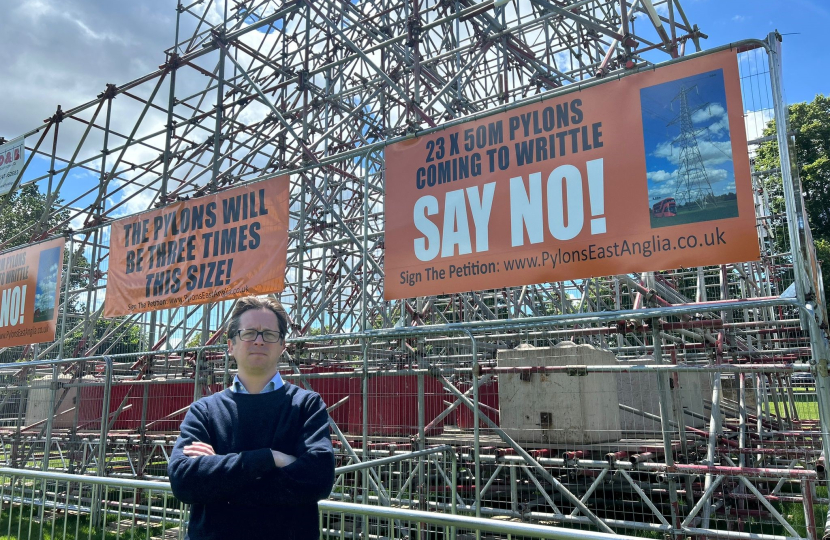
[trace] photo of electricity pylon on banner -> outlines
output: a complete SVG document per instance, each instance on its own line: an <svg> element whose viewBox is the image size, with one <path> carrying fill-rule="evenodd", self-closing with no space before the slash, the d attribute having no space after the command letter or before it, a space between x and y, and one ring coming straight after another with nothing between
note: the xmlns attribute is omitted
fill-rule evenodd
<svg viewBox="0 0 830 540"><path fill-rule="evenodd" d="M676 0L610 0L301 2L200 0L178 4L170 48L159 52L159 68L135 80L113 82L87 101L33 113L32 130L0 140L0 190L10 216L0 247L0 534L94 528L184 539L189 507L175 499L167 482L167 464L183 418L196 400L228 389L239 367L227 350L227 323L237 298L269 294L285 305L291 323L279 370L284 380L319 393L327 405L337 468L334 490L320 505L322 538L712 538L822 538L830 515L825 453L830 441L824 290L791 148L781 77L781 38L776 34L704 51L705 35ZM776 155L774 168L756 157Z"/></svg>

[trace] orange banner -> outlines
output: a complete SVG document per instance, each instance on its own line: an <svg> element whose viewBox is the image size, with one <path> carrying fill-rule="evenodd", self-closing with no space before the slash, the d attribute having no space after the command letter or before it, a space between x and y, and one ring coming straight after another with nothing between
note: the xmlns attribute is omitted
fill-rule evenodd
<svg viewBox="0 0 830 540"><path fill-rule="evenodd" d="M158 210L132 216L112 224L104 315L108 317L283 291L284 285L288 239L288 217L289 177L283 176L212 195L175 203Z"/></svg>
<svg viewBox="0 0 830 540"><path fill-rule="evenodd" d="M736 51L725 51L648 71L391 145L385 151L385 299L396 299L646 271L754 260L759 254Z"/></svg>
<svg viewBox="0 0 830 540"><path fill-rule="evenodd" d="M55 338L57 317L59 309L61 274L63 263L65 240L60 238L30 246L0 255L0 347L18 346L51 341Z"/></svg>

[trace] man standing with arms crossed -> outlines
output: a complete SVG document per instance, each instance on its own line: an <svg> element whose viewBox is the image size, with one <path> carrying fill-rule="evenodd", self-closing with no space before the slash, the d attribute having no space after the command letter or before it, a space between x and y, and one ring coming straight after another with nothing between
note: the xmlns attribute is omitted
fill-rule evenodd
<svg viewBox="0 0 830 540"><path fill-rule="evenodd" d="M334 456L330 439L326 406L319 395L282 381L277 369L279 357L285 348L288 315L276 300L247 297L237 302L228 325L228 351L237 360L238 372L231 388L201 399L192 405L181 425L181 432L169 460L168 471L173 493L180 500L191 505L188 539L271 539L310 540L319 538L318 501L329 495L334 482Z"/></svg>

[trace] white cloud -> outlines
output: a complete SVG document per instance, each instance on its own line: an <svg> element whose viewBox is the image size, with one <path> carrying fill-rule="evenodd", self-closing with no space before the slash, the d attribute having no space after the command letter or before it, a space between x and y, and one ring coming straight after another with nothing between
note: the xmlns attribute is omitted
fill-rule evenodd
<svg viewBox="0 0 830 540"><path fill-rule="evenodd" d="M774 111L771 109L761 109L763 110L751 111L746 111L744 117L747 135L747 139L750 141L763 137L763 131L767 125L774 117Z"/></svg>
<svg viewBox="0 0 830 540"><path fill-rule="evenodd" d="M264 104L258 101L253 101L245 107L239 115L238 120L244 124L248 125L253 123L260 122L264 119L271 113L271 109Z"/></svg>
<svg viewBox="0 0 830 540"><path fill-rule="evenodd" d="M131 184L122 184L123 186L119 193L119 201L124 202L112 213L112 217L122 217L128 215L145 211L151 209L152 202L154 198L155 192L149 189L143 189L145 186L135 183Z"/></svg>
<svg viewBox="0 0 830 540"><path fill-rule="evenodd" d="M714 119L720 119L726 115L726 111L722 105L718 103L713 103L694 112L692 116L692 120L694 124L701 124Z"/></svg>
<svg viewBox="0 0 830 540"><path fill-rule="evenodd" d="M651 187L648 192L651 200L660 199L667 197L673 196L676 191L676 186L674 182L668 182L666 183L660 184Z"/></svg>
<svg viewBox="0 0 830 540"><path fill-rule="evenodd" d="M707 175L711 184L715 183L720 182L728 178L728 173L726 170L717 168L718 169L712 168L714 169L707 169ZM732 185L734 186L734 182Z"/></svg>
<svg viewBox="0 0 830 540"><path fill-rule="evenodd" d="M674 196L678 189L677 180L677 170L669 172L660 170L647 173L647 178L652 182L649 186L649 196L651 200ZM729 179L729 171L719 168L713 168L707 167L707 175L711 186L716 195L731 191L735 192L734 181L724 186L717 185Z"/></svg>
<svg viewBox="0 0 830 540"><path fill-rule="evenodd" d="M732 157L731 141L698 141L698 148L704 164L707 168L730 161ZM669 141L658 144L653 154L656 157L663 158L669 161L673 165L679 165L679 149L673 147Z"/></svg>
<svg viewBox="0 0 830 540"><path fill-rule="evenodd" d="M53 114L59 103L65 110L88 101L104 90L106 83L122 84L149 72L164 61L164 49L172 43L175 29L175 5L166 0L144 0L140 2L102 2L94 0L21 0L5 4L0 22L0 49L4 51L2 106L0 110L0 135L11 138L40 125L43 119ZM64 122L61 131L62 139L67 127L75 122ZM116 117L114 129L123 131L126 126L119 125Z"/></svg>
<svg viewBox="0 0 830 540"><path fill-rule="evenodd" d="M676 171L669 172L662 170L647 172L647 178L651 181L656 183L660 183L676 179Z"/></svg>
<svg viewBox="0 0 830 540"><path fill-rule="evenodd" d="M5 6L0 21L0 49L15 52L5 57L0 102L0 135L11 138L43 125L43 119L53 115L58 105L65 111L88 102L104 91L107 83L122 85L157 69L165 60L164 50L172 44L175 33L175 5L166 0L145 0L141 2L101 2L93 0L20 0ZM131 133L144 104L128 96L120 95L112 103L110 149L123 144L125 135ZM98 183L99 174L75 168L66 179L61 195L65 203L80 209L94 202L97 189L85 196L80 195ZM67 158L73 154L96 108L91 107L76 114L77 121L68 118L60 124L57 155ZM133 146L124 155L120 170L124 169L124 162L140 164L158 157L165 139L157 136L146 142L156 148ZM82 162L100 154L103 144L103 132L92 128L75 162ZM166 121L165 114L150 108L136 135L140 137L162 129ZM132 94L147 99L153 87L153 82L131 89ZM165 82L155 98L155 105L166 104L167 91ZM73 229L81 229L87 216L83 214L72 218L70 225ZM110 193L107 209L123 199L124 193ZM114 151L107 158L107 173L121 154ZM121 178L135 179L141 170L120 173ZM142 182L156 179L160 173L154 170L143 177ZM106 110L103 106L95 123L103 126ZM97 156L87 167L98 168L101 162ZM112 180L110 191L123 182ZM38 136L32 136L27 142L34 146ZM29 171L45 169L39 163Z"/></svg>
<svg viewBox="0 0 830 540"><path fill-rule="evenodd" d="M692 119L693 123L696 127L701 126L711 135L720 135L728 131L729 127L728 117L726 109L719 103L713 103L692 113Z"/></svg>
<svg viewBox="0 0 830 540"><path fill-rule="evenodd" d="M52 264L44 274L38 274L39 281L35 296L35 301L34 303L36 311L48 311L54 307L55 297L55 293L57 286L57 281L60 270L60 265L56 264Z"/></svg>
<svg viewBox="0 0 830 540"><path fill-rule="evenodd" d="M558 52L554 54L554 59L555 65L558 70L562 72L566 72L573 69L572 56L566 52Z"/></svg>
<svg viewBox="0 0 830 540"><path fill-rule="evenodd" d="M711 135L720 135L729 131L729 125L728 118L725 114L717 121L709 125L706 129Z"/></svg>
<svg viewBox="0 0 830 540"><path fill-rule="evenodd" d="M768 77L767 73L769 68L765 55L759 54L757 50L751 50L738 54L740 74L745 84L747 81L747 77L755 75L764 74L764 77ZM760 96L757 96L750 93L744 95L745 100L750 100L746 103L751 103ZM766 96L763 96L762 101L766 101ZM771 22L768 24L773 27L774 23Z"/></svg>

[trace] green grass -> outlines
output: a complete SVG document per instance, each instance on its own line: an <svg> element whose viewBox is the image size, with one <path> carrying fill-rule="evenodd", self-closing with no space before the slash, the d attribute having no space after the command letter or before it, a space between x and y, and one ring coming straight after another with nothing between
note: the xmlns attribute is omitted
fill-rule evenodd
<svg viewBox="0 0 830 540"><path fill-rule="evenodd" d="M68 519L64 516L56 517L54 527L54 535L51 534L53 529L51 519L47 519L43 525L43 540L80 540L84 539L105 540L116 540L126 538L146 538L147 532L146 527L140 526L129 528L122 527L118 535L115 530L110 530L109 522L106 531L91 529L89 516L70 515ZM9 515L8 508L4 508L0 517L0 540L20 540L29 538L29 529L31 525L31 538L39 538L40 524L38 520L38 509L35 508L33 519L29 520L28 507L24 507L22 518L19 513L21 508L15 508L11 521L11 531L9 527ZM163 531L163 527L159 525L150 528L150 537L160 537ZM66 536L63 535L63 530L66 522ZM115 520L115 516L108 516L108 520ZM18 537L18 528L21 532Z"/></svg>
<svg viewBox="0 0 830 540"><path fill-rule="evenodd" d="M650 215L651 228L658 228L691 223L738 217L738 209L736 200L729 200L725 201L717 201L713 204L709 205L705 208L701 209L695 205L694 208L689 209L685 208L678 208L678 215L671 217L667 217L657 218Z"/></svg>
<svg viewBox="0 0 830 540"><path fill-rule="evenodd" d="M781 512L787 519L790 525L802 536L806 538L806 522L803 505L798 503L786 503L781 506ZM814 517L816 525L818 538L822 537L828 509L827 505L814 504ZM780 526L780 534L787 534L787 532Z"/></svg>
<svg viewBox="0 0 830 540"><path fill-rule="evenodd" d="M623 533L629 536L640 537L645 538L660 539L666 537L663 533L655 531L628 530L627 530Z"/></svg>
<svg viewBox="0 0 830 540"><path fill-rule="evenodd" d="M792 503L772 502L773 507L781 514L799 535L806 538L806 521L803 503ZM789 532L778 522L770 523L774 518L769 517L765 518L763 523L753 517L743 517L744 532L759 534L767 534L783 536L790 536ZM814 504L814 516L818 538L822 537L828 509L828 505ZM737 518L733 516L727 517L719 516L709 524L715 529L728 531L730 522L734 528ZM799 487L785 486L782 490L782 495L797 495L801 493ZM820 498L827 498L827 487L819 485L816 488L816 496ZM756 501L748 501L747 507L754 508L762 508Z"/></svg>
<svg viewBox="0 0 830 540"><path fill-rule="evenodd" d="M818 405L817 401L800 401L796 400L795 405L799 419L804 420L819 420Z"/></svg>
<svg viewBox="0 0 830 540"><path fill-rule="evenodd" d="M814 392L806 392L799 388L794 388L794 402L799 419L804 420L819 420L817 397Z"/></svg>
<svg viewBox="0 0 830 540"><path fill-rule="evenodd" d="M786 517L789 524L802 536L806 537L806 522L803 504L799 503L774 503L774 506ZM817 537L821 538L823 534L828 511L828 505L820 504L814 504L814 517L817 529ZM828 493L828 486L816 485L816 496L819 498L826 498ZM784 535L787 534L783 527L778 527L776 533Z"/></svg>

